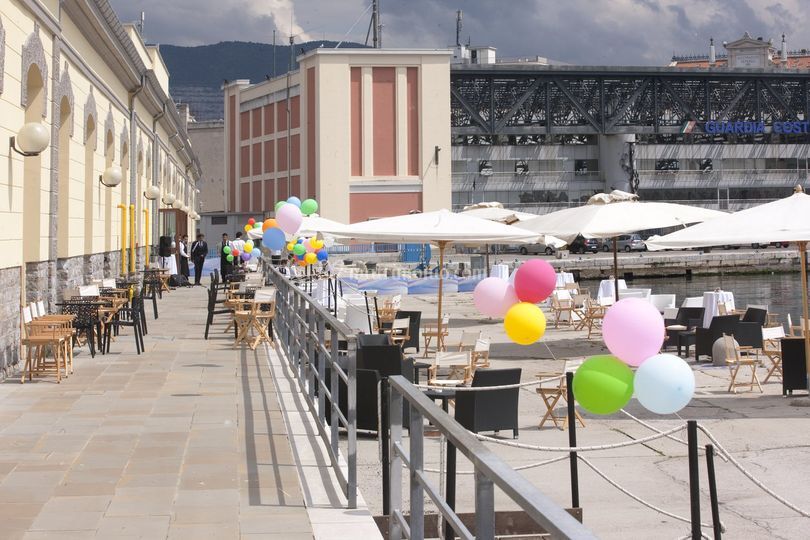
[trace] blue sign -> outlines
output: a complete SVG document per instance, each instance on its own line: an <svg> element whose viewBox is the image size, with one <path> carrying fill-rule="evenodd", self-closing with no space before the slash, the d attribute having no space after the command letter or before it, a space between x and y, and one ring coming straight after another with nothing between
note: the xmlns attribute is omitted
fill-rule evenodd
<svg viewBox="0 0 810 540"><path fill-rule="evenodd" d="M803 134L810 133L810 121L795 121L775 122L768 127L764 122L748 121L706 121L703 126L704 133L731 134L759 134L767 132L771 132L781 134Z"/></svg>

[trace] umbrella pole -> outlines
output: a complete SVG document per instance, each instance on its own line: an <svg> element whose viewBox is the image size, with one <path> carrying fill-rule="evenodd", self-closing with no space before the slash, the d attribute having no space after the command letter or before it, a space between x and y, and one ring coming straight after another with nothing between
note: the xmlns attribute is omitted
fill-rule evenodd
<svg viewBox="0 0 810 540"><path fill-rule="evenodd" d="M802 327L805 345L805 349L806 371L808 375L808 391L810 394L810 321L808 321L808 295L807 272L806 264L807 242L799 242L800 263L802 284L802 292L803 322Z"/></svg>
<svg viewBox="0 0 810 540"><path fill-rule="evenodd" d="M439 271L438 294L438 310L437 333L437 352L441 350L441 346L443 342L442 337L442 307L443 285L443 274L444 252L447 242L445 241L438 241L439 251Z"/></svg>
<svg viewBox="0 0 810 540"><path fill-rule="evenodd" d="M614 288L614 293L615 301L619 301L619 289L618 266L618 262L617 239L619 237L614 237L612 240L613 262Z"/></svg>
<svg viewBox="0 0 810 540"><path fill-rule="evenodd" d="M485 248L485 255L486 275L488 277L490 277L490 245L486 243Z"/></svg>

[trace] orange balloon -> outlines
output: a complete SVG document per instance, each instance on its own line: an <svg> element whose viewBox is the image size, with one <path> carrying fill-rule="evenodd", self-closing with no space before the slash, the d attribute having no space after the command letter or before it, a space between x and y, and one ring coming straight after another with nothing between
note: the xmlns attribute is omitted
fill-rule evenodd
<svg viewBox="0 0 810 540"><path fill-rule="evenodd" d="M307 263L303 260L299 260L298 263L299 266L304 267L305 267Z"/></svg>
<svg viewBox="0 0 810 540"><path fill-rule="evenodd" d="M270 228L277 227L277 225L276 220L272 218L268 218L263 222L262 227L262 231L265 231Z"/></svg>

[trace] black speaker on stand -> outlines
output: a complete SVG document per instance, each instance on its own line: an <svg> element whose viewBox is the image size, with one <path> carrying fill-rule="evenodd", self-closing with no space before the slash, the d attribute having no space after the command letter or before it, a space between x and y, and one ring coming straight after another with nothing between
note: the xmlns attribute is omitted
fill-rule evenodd
<svg viewBox="0 0 810 540"><path fill-rule="evenodd" d="M159 240L159 244L158 253L160 257L169 257L172 255L171 250L172 239L171 236L160 236Z"/></svg>

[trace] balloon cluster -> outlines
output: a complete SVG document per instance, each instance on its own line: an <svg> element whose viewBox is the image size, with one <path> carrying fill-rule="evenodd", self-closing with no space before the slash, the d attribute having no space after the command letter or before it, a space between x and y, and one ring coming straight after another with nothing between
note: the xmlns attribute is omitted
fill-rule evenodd
<svg viewBox="0 0 810 540"><path fill-rule="evenodd" d="M546 327L546 317L536 304L545 300L553 291L556 285L556 274L551 264L539 259L533 259L522 264L515 273L514 285L505 280L495 277L484 278L476 287L473 294L475 305L482 314L496 318L503 317L505 331L511 340L522 345L530 345L543 337Z"/></svg>
<svg viewBox="0 0 810 540"><path fill-rule="evenodd" d="M294 255L299 265L306 266L329 258L322 240L315 237L309 238L300 238L296 237L305 216L310 216L318 211L318 204L313 198L302 201L297 197L293 196L284 201L278 201L275 206L275 218L268 219L261 225L263 232L263 245L271 250L280 251L285 248ZM287 242L287 236L293 237L291 241Z"/></svg>
<svg viewBox="0 0 810 540"><path fill-rule="evenodd" d="M627 298L614 304L605 314L602 327L604 342L612 354L589 357L575 372L572 388L576 399L583 408L595 414L612 414L623 408L634 394L642 406L655 414L671 414L680 410L688 404L694 394L695 384L694 374L688 364L677 356L669 354L658 354L665 339L665 328L662 316L652 304L637 298ZM630 366L637 368L635 375Z"/></svg>
<svg viewBox="0 0 810 540"><path fill-rule="evenodd" d="M293 254L295 260L299 266L306 266L314 264L320 261L324 261L328 259L328 254L323 240L316 237L305 238L299 237L292 240L286 246L287 250Z"/></svg>

